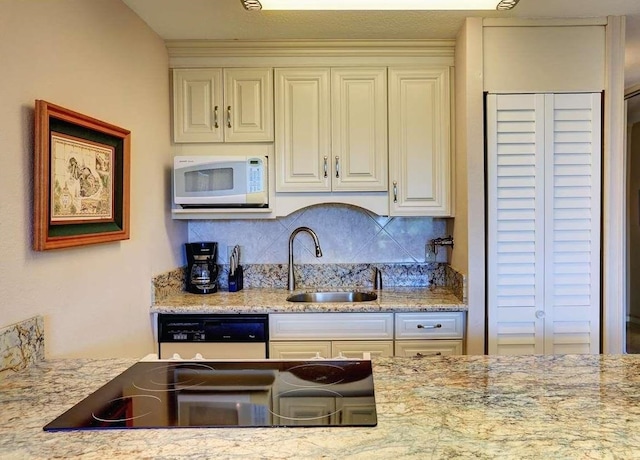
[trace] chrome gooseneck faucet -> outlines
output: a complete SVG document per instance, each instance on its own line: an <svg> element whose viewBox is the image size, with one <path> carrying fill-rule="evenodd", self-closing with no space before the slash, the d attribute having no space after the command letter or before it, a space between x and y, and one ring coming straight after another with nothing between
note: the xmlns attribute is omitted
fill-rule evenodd
<svg viewBox="0 0 640 460"><path fill-rule="evenodd" d="M288 279L288 290L295 290L294 263L293 248L293 244L295 236L299 233L304 231L310 234L314 241L316 257L322 257L322 253L317 235L313 230L307 227L297 227L291 234L289 240L289 256Z"/></svg>

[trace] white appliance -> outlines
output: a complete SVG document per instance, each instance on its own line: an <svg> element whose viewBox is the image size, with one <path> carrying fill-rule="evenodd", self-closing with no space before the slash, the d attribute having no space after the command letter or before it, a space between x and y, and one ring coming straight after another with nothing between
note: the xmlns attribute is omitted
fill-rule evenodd
<svg viewBox="0 0 640 460"><path fill-rule="evenodd" d="M231 155L191 155L174 157L173 180L174 202L184 208L233 208L237 207L266 208L269 204L268 181L268 155L251 155L247 156Z"/></svg>

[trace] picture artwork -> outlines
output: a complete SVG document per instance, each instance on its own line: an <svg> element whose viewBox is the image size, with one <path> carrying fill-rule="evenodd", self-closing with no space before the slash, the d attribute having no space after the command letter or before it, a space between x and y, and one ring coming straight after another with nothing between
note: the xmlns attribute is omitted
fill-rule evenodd
<svg viewBox="0 0 640 460"><path fill-rule="evenodd" d="M51 209L50 220L52 224L61 223L87 221L114 221L114 186L113 169L115 152L113 147L77 138L64 134L51 132Z"/></svg>

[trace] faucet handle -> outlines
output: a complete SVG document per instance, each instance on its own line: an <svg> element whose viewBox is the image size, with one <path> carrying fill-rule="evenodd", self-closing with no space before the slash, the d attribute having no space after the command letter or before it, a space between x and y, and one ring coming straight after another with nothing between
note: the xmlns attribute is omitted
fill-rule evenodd
<svg viewBox="0 0 640 460"><path fill-rule="evenodd" d="M381 290L383 285L382 280L382 274L381 270L377 267L374 267L374 283L373 288L376 290Z"/></svg>

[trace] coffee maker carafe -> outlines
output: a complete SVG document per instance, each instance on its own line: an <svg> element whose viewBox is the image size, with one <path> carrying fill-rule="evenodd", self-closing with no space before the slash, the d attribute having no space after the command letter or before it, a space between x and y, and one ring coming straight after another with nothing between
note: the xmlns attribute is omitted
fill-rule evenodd
<svg viewBox="0 0 640 460"><path fill-rule="evenodd" d="M187 262L187 271L186 288L188 292L199 294L207 294L217 292L218 287L217 280L218 276L217 257L217 242L200 242L196 243L185 243Z"/></svg>

